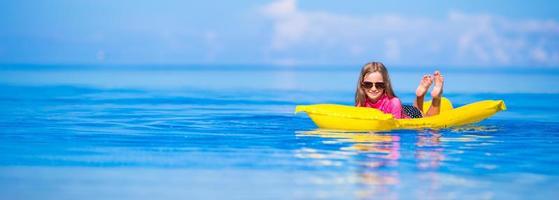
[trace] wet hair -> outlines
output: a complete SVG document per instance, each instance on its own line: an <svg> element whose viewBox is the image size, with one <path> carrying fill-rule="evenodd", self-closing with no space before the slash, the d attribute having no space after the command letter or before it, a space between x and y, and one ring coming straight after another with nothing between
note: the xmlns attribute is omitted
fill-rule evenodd
<svg viewBox="0 0 559 200"><path fill-rule="evenodd" d="M365 103L367 96L365 92L365 89L361 86L364 80L365 76L371 73L378 72L382 75L385 85L384 94L391 98L396 97L392 88L392 85L388 73L388 71L384 65L380 62L369 62L362 67L361 72L358 79L357 86L355 94L355 106L361 107L366 105Z"/></svg>

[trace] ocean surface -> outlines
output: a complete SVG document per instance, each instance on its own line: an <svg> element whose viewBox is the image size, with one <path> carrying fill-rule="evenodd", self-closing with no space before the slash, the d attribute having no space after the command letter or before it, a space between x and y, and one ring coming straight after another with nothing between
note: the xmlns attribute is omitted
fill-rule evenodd
<svg viewBox="0 0 559 200"><path fill-rule="evenodd" d="M559 193L559 69L441 69L445 77L445 95L456 107L484 99L503 99L508 109L478 124L439 130L407 130L357 133L320 131L305 114L294 114L294 107L300 104L333 103L352 105L359 67L257 67L216 66L206 67L176 66L128 66L124 67L5 65L0 67L0 199L317 199L555 199ZM406 103L412 103L414 89L423 73L431 73L433 69L396 68L390 72L397 95Z"/></svg>

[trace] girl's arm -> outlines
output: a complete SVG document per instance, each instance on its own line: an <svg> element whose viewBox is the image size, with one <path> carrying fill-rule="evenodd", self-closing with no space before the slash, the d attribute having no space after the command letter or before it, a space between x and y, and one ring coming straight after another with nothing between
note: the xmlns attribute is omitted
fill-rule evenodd
<svg viewBox="0 0 559 200"><path fill-rule="evenodd" d="M391 101L391 107L390 112L396 119L400 119L404 118L401 101L397 98L393 98Z"/></svg>

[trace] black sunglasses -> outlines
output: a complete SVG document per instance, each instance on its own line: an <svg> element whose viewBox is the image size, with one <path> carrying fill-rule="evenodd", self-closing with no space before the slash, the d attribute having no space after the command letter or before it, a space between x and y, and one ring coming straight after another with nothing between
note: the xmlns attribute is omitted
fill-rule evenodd
<svg viewBox="0 0 559 200"><path fill-rule="evenodd" d="M367 89L371 89L373 86L377 88L378 89L385 89L385 83L383 82L370 82L366 81L361 84L363 88Z"/></svg>

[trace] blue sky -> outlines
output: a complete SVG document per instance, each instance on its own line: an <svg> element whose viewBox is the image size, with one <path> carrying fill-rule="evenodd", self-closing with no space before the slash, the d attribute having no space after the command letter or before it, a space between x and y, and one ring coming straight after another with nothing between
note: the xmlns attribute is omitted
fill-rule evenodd
<svg viewBox="0 0 559 200"><path fill-rule="evenodd" d="M371 60L378 60L392 65L405 66L435 66L439 65L461 67L540 67L559 68L559 3L552 1L425 1L418 2L357 0L349 1L316 0L236 1L140 1L76 0L40 1L1 1L0 9L0 63L65 64L185 64L219 65L223 64L244 65L359 65Z"/></svg>

